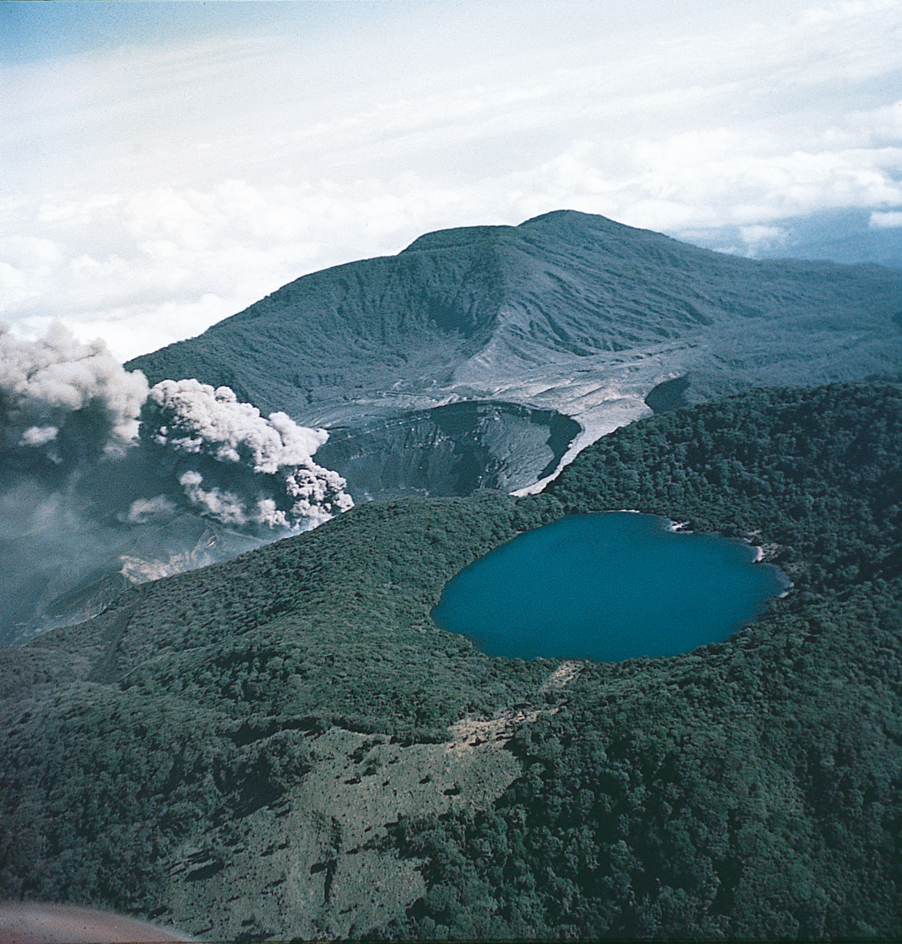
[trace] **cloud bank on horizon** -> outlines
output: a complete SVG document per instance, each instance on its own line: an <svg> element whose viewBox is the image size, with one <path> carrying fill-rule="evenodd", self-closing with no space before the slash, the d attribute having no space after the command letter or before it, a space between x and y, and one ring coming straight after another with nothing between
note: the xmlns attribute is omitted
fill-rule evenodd
<svg viewBox="0 0 902 944"><path fill-rule="evenodd" d="M345 261L397 252L424 232L449 226L513 222L559 208L584 210L716 248L748 254L792 248L792 227L852 210L877 235L902 232L902 4L897 0L763 0L731 6L704 0L636 4L571 0L565 3L447 2L105 3L0 4L0 115L7 143L0 162L0 313L21 336L37 337L59 319L83 342L101 335L122 359L198 333L302 274Z"/></svg>

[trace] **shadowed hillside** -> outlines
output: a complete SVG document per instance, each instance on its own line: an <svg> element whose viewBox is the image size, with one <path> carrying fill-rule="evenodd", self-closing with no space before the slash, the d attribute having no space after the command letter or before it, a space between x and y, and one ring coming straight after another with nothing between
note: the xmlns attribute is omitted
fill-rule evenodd
<svg viewBox="0 0 902 944"><path fill-rule="evenodd" d="M755 386L874 379L899 380L902 360L902 271L874 266L845 266L827 262L753 261L708 251L597 216L559 210L515 226L470 227L425 234L398 255L356 262L304 276L201 335L131 361L154 382L165 377L196 377L213 385L226 384L265 411L286 410L298 423L344 428L343 438L368 437L372 423L386 420L398 434L384 446L386 456L407 444L421 449L422 412L459 400L488 400L561 413L577 420L585 431L568 456L598 436L651 412L645 400L659 384L685 377L685 402L697 402ZM501 469L513 489L529 486L559 459L550 448L538 455L516 427L507 431L502 448L474 428L461 448L487 452L489 461L504 466L513 452L515 471ZM390 496L408 488L403 478L369 494Z"/></svg>
<svg viewBox="0 0 902 944"><path fill-rule="evenodd" d="M1 654L0 894L9 898L56 899L116 908L218 939L317 937L895 937L902 933L898 871L902 817L902 393L894 386L841 384L813 390L757 390L726 400L663 414L618 431L582 453L546 494L518 499L493 491L455 499L415 499L359 506L315 530L215 566L133 588L95 619ZM428 615L453 573L515 535L571 512L626 507L667 515L695 527L748 536L795 581L791 593L728 641L667 659L604 664L493 659L434 626Z"/></svg>
<svg viewBox="0 0 902 944"><path fill-rule="evenodd" d="M342 412L342 401L403 403L406 398L429 397L434 386L447 393L468 384L505 385L519 371L560 364L597 368L593 358L679 341L706 341L713 350L695 368L702 397L719 387L745 386L763 379L754 372L783 371L781 364L802 354L782 346L791 337L805 348L806 359L824 357L829 336L848 341L846 366L834 365L835 372L861 370L862 359L895 371L899 362L879 353L874 332L886 329L902 307L902 272L878 267L795 261L756 261L718 254L595 216L560 210L517 226L475 227L428 233L398 255L351 263L302 277L200 336L135 359L128 366L143 369L152 383L165 377L195 377L215 385L226 384L265 410L284 409L301 421ZM773 349L770 365L758 362L756 350L765 340Z"/></svg>

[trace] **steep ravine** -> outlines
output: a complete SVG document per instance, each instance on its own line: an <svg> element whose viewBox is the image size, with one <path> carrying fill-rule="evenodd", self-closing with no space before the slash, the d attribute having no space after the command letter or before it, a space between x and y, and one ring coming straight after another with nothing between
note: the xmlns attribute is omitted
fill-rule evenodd
<svg viewBox="0 0 902 944"><path fill-rule="evenodd" d="M347 490L357 501L395 498L410 494L442 496L466 495L479 488L496 488L511 492L532 485L558 468L560 461L581 430L577 422L553 411L531 409L513 404L484 401L463 401L426 411L415 412L376 421L357 429L332 428L329 439L317 452L317 462L337 471L348 481Z"/></svg>

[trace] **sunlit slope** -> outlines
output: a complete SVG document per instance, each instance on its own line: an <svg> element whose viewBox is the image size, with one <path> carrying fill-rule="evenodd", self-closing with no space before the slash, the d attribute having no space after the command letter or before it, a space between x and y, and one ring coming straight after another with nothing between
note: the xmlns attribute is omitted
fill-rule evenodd
<svg viewBox="0 0 902 944"><path fill-rule="evenodd" d="M452 398L493 398L557 409L598 426L619 400L630 401L633 418L646 410L641 400L656 384L673 376L689 374L691 402L761 384L822 382L873 377L896 379L902 359L902 271L874 266L845 266L826 262L754 261L715 253L592 215L560 210L515 226L472 227L423 235L399 255L351 263L302 277L200 336L133 360L151 379L190 376L215 384L227 383L265 410L284 409L300 421L359 424L361 416L429 407Z"/></svg>
<svg viewBox="0 0 902 944"><path fill-rule="evenodd" d="M174 923L215 940L320 937L682 938L899 937L902 899L898 878L902 777L902 391L891 385L839 384L817 389L758 390L632 424L583 451L548 494L516 499L499 492L362 505L307 533L212 567L133 588L98 618L0 653L0 896L102 905ZM669 659L595 665L492 659L432 625L428 615L450 575L515 534L571 512L614 507L668 514L695 527L751 536L795 581L791 593L731 640Z"/></svg>

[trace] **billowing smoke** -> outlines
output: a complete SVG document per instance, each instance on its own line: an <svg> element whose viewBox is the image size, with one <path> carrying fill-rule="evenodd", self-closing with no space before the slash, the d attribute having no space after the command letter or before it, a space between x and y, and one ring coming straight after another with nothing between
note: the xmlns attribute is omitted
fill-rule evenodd
<svg viewBox="0 0 902 944"><path fill-rule="evenodd" d="M22 641L39 630L90 616L130 584L221 560L287 534L315 526L353 505L341 476L314 463L312 456L327 439L326 431L302 428L283 412L264 417L253 405L239 402L229 387L212 388L195 380L163 381L150 389L143 373L126 371L99 341L85 346L58 325L39 341L22 341L0 323L0 643Z"/></svg>
<svg viewBox="0 0 902 944"><path fill-rule="evenodd" d="M199 462L181 473L178 479L192 505L228 525L256 524L277 528L296 528L307 522L318 523L352 506L352 500L343 490L346 484L340 476L313 463L312 454L328 439L325 431L300 427L284 413L275 412L265 419L256 407L240 401L229 387L216 388L191 380L163 381L152 388L141 412L141 438Z"/></svg>
<svg viewBox="0 0 902 944"><path fill-rule="evenodd" d="M13 456L34 461L46 459L58 464L98 457L99 453L120 454L133 443L138 431L138 412L148 393L148 384L142 372L127 372L100 341L87 345L79 343L60 325L54 325L43 340L32 342L15 338L7 325L0 323L0 433L3 453L2 462L7 465Z"/></svg>

